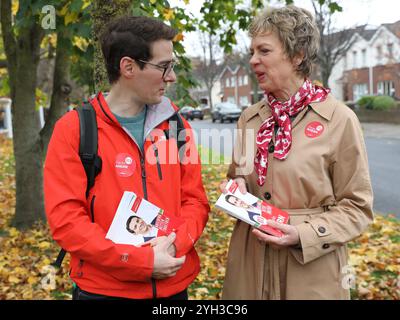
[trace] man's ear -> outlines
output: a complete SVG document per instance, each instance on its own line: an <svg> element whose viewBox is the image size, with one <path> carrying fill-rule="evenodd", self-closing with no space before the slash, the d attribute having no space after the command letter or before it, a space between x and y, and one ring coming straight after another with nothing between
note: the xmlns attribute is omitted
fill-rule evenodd
<svg viewBox="0 0 400 320"><path fill-rule="evenodd" d="M121 76L125 77L130 79L134 77L139 67L132 58L127 57L123 57L120 61L120 72Z"/></svg>

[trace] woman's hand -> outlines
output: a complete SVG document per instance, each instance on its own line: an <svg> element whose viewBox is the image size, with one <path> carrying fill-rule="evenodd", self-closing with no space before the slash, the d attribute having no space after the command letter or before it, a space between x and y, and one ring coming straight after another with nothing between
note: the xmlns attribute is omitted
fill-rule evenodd
<svg viewBox="0 0 400 320"><path fill-rule="evenodd" d="M246 194L247 192L246 184L244 178L235 178L234 181L238 184L239 190L242 194ZM225 194L227 192L226 187L228 180L226 180L226 179L222 181L220 185L220 191Z"/></svg>
<svg viewBox="0 0 400 320"><path fill-rule="evenodd" d="M283 232L283 237L272 236L265 233L257 229L253 229L252 232L258 239L260 241L270 245L274 248L279 249L290 246L298 245L300 241L299 234L295 226L279 223L273 220L268 220L267 223L270 226Z"/></svg>

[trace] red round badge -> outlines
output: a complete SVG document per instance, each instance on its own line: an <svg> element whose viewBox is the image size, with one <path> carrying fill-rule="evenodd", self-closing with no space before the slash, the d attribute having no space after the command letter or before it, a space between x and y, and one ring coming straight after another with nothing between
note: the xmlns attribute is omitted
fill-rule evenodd
<svg viewBox="0 0 400 320"><path fill-rule="evenodd" d="M323 133L324 129L324 126L319 122L315 121L308 124L305 129L305 133L307 137L314 138L319 136Z"/></svg>
<svg viewBox="0 0 400 320"><path fill-rule="evenodd" d="M122 153L117 155L115 163L115 167L117 174L121 177L128 177L132 175L134 173L136 165L135 161L132 156L126 153Z"/></svg>

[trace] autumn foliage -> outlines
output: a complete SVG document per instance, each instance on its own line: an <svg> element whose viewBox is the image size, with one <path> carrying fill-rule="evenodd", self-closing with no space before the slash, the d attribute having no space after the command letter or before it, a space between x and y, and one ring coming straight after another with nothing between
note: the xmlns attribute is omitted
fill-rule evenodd
<svg viewBox="0 0 400 320"><path fill-rule="evenodd" d="M34 228L21 232L10 226L10 222L15 208L15 176L14 160L12 152L12 142L0 135L0 299L70 299L72 284L68 277L68 254L62 269L56 274L54 269L49 266L54 260L57 255L59 248L52 240L47 225L37 224ZM364 234L349 244L350 262L349 273L355 276L349 278L352 288L352 299L400 299L400 223L398 219L377 215L375 221ZM212 210L205 232L196 246L200 256L202 265L201 272L189 289L190 299L217 299L221 297L229 240L235 221L222 212L217 210L213 206L219 194L218 187L220 180L224 178L226 170L226 165L208 165L203 167L203 178Z"/></svg>

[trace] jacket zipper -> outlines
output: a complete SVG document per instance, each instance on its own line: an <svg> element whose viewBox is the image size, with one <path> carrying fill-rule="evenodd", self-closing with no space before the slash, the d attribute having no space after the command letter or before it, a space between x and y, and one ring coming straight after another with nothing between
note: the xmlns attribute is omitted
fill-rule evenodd
<svg viewBox="0 0 400 320"><path fill-rule="evenodd" d="M156 162L157 166L158 174L160 180L163 180L162 175L161 167L160 164L158 154L158 150L156 146L155 148L154 152L155 150Z"/></svg>
<svg viewBox="0 0 400 320"><path fill-rule="evenodd" d="M160 162L159 160L158 149L154 141L152 136L151 135L151 140L154 152L156 159L157 168L159 180L162 180L162 174Z"/></svg>
<svg viewBox="0 0 400 320"><path fill-rule="evenodd" d="M135 140L127 130L123 127L122 128L126 133L132 140L136 145L138 147L140 159L141 173L142 185L144 197L145 200L148 200L147 187L146 178L146 174L144 156L140 148ZM155 300L157 296L156 283L155 279L151 278L152 285L153 297Z"/></svg>
<svg viewBox="0 0 400 320"><path fill-rule="evenodd" d="M145 168L144 159L142 155L140 155L141 170L142 184L143 189L144 197L147 201L148 198L147 191L146 177L146 173Z"/></svg>
<svg viewBox="0 0 400 320"><path fill-rule="evenodd" d="M142 183L144 195L144 197L147 201L148 197L147 192L146 175L144 159L144 157L140 154L141 171ZM153 298L156 299L157 295L156 283L155 279L151 278L152 286Z"/></svg>
<svg viewBox="0 0 400 320"><path fill-rule="evenodd" d="M142 180L142 184L144 196L145 199L148 200L147 192L146 175L145 169L144 156L143 156L140 148L133 137L130 134L126 129L121 126L122 128L134 142L138 147L140 156L141 167L142 175L141 173ZM157 296L156 283L155 279L152 279L153 296L154 300ZM112 123L115 123L107 113L104 109L100 100L96 97L99 104L103 112ZM160 179L161 181L162 177L162 174L160 165L158 157L158 149L156 154L157 162L157 166ZM164 118L161 122L154 124L153 125L154 128L164 121L168 119L169 118L165 119ZM145 138L149 132L150 134L151 129L149 129L148 133L144 135L144 139Z"/></svg>
<svg viewBox="0 0 400 320"><path fill-rule="evenodd" d="M144 156L140 148L135 140L127 130L123 127L122 126L123 129L137 146L139 151L141 168L141 175L142 183L144 198L146 200L148 200L147 188L146 177L145 165ZM158 173L160 180L162 179L162 174L158 156L158 150L155 146L155 152L157 161L157 165ZM153 299L157 299L157 295L156 280L152 278L151 280L152 284ZM154 145L153 143L153 147L154 149Z"/></svg>

